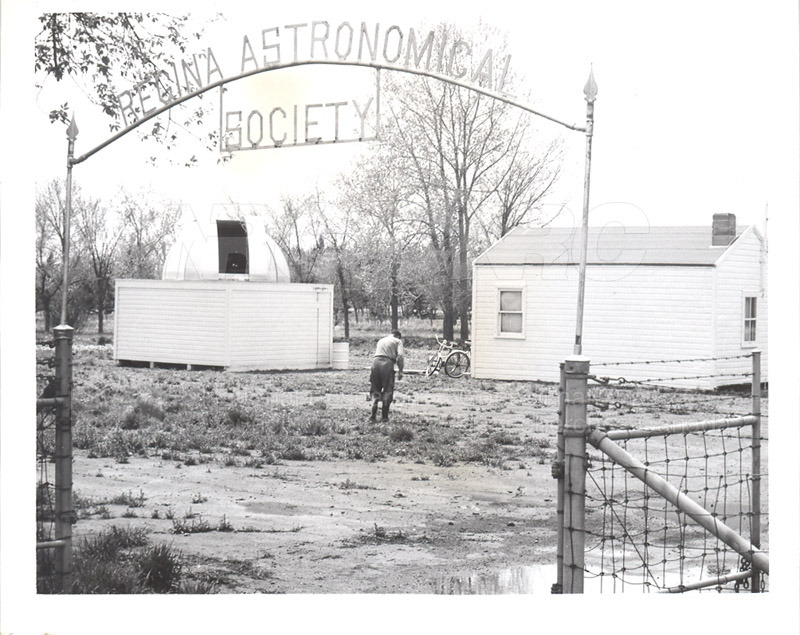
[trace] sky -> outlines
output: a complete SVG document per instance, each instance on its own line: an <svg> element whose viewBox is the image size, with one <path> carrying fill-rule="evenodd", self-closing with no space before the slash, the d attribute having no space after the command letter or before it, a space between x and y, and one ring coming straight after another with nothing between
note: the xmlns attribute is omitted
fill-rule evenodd
<svg viewBox="0 0 800 635"><path fill-rule="evenodd" d="M81 2L81 10L221 11L227 20L209 30L208 43L217 55L238 51L244 33L256 39L262 28L319 20L421 28L444 18L468 29L479 20L507 32L514 71L525 77L517 96L542 112L566 122L584 125L583 87L592 68L598 86L591 170L590 222L595 226L614 221L630 225L709 225L713 213L734 213L740 225L754 224L763 230L768 215L770 286L770 410L776 422L769 460L777 468L792 466L773 505L770 546L782 556L771 579L771 592L753 612L726 603L712 611L713 625L732 624L737 633L763 626L788 597L796 625L797 570L797 528L798 372L798 246L798 7L793 2L650 2L582 0L478 3L409 1L384 3L357 0L271 3L125 2ZM0 114L2 118L0 190L0 354L0 412L5 511L17 488L9 488L9 468L33 480L32 463L18 463L27 456L13 451L31 437L23 434L33 408L33 341L33 199L36 182L66 176L65 127L49 124L46 112L75 91L64 85L48 85L45 91L33 90L31 50L38 12L71 8L73 3L0 0ZM120 188L145 188L191 206L201 216L227 200L275 205L283 193L296 193L329 181L365 144L288 148L241 153L221 168L214 155L202 156L197 168L147 167L146 158L155 151L131 134L74 168L74 178L87 194L110 197ZM585 135L542 121L538 128L544 138L562 137L564 150L563 174L551 203L553 209L566 205L560 225L576 223L580 215L584 178ZM308 610L309 599L285 598L274 615L295 630L298 617L318 630L329 626L331 615L344 619L363 612L355 598L313 602L324 611ZM245 601L209 615L202 604L186 599L185 610L158 619L179 629L198 620L221 633L242 616L264 616L259 606ZM497 623L482 603L453 601L452 611L421 612L418 630L436 623L451 631L470 632L476 624L493 630ZM293 88L281 98L339 99L360 92L371 80L370 71L356 81L340 69L327 69L312 85ZM80 130L75 153L82 154L110 136L101 114L75 100L75 116ZM503 614L520 614L520 625L530 626L534 616L553 618L552 604L504 597ZM86 604L74 602L50 632L104 632L86 621ZM1 589L29 601L30 570L10 579L6 560ZM647 619L654 632L675 622L652 617L652 603L624 606L629 620ZM578 610L571 615L594 632L618 629L618 625L599 622L598 612ZM377 598L371 607L412 620L402 601ZM28 615L52 615L58 603L38 602ZM107 599L101 611L125 612L124 601ZM3 555L7 557L14 525L5 524ZM397 632L400 623L381 619L380 631ZM46 620L38 619L32 632L44 632ZM698 607L686 597L681 606Z"/></svg>
<svg viewBox="0 0 800 635"><path fill-rule="evenodd" d="M449 3L418 12L399 4L351 2L330 5L288 4L263 11L218 5L224 18L209 25L198 50L211 46L227 76L234 74L244 34L257 43L261 29L315 20L392 25L420 30L442 17L469 29L478 19L508 35L513 71L522 77L516 98L566 123L585 124L584 84L592 68L599 88L595 110L590 203L592 224L602 224L612 220L641 225L705 225L714 213L735 213L740 224L764 225L766 217L787 212L796 197L797 59L792 36L797 24L784 2L754 9L755 4L712 2L662 4L618 2L531 3L524 13L497 7L489 13ZM219 154L198 152L198 168L173 167L154 144L143 144L134 132L75 168L74 177L85 191L111 197L120 185L132 189L145 186L198 208L228 200L278 205L283 194L302 192L331 180L367 144L345 144L339 147L286 148L237 153L229 164L218 166ZM111 136L104 119L93 106L76 99L70 82L50 82L36 95L31 124L41 173L64 178L65 126L49 124L46 113L70 95L80 133L75 149L78 156ZM282 98L269 103L287 108L294 103L303 104L302 90L309 90L307 102L368 97L373 71L327 66L307 81L292 82L309 69L273 77ZM585 159L585 135L533 117L542 140L561 138L564 150L562 176L547 205L553 211L566 204L563 224L581 215ZM256 95L242 103L245 112L261 103ZM148 156L161 156L158 167L148 167ZM205 4L202 11L211 16L215 5Z"/></svg>

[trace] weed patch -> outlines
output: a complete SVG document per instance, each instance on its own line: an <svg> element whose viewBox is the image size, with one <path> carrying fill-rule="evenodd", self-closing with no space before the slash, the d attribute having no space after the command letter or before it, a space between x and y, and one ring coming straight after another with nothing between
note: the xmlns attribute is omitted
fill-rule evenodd
<svg viewBox="0 0 800 635"><path fill-rule="evenodd" d="M413 440L414 436L413 430L407 426L395 426L390 430L389 435L390 440L396 443L403 442L409 442Z"/></svg>
<svg viewBox="0 0 800 635"><path fill-rule="evenodd" d="M348 477L345 481L340 483L338 487L343 490L361 490L374 489L376 488L365 485L363 485L353 482Z"/></svg>
<svg viewBox="0 0 800 635"><path fill-rule="evenodd" d="M112 497L108 502L109 504L118 505L123 505L129 508L142 508L146 499L143 490L140 489L138 494L134 495L130 490L121 494Z"/></svg>
<svg viewBox="0 0 800 635"><path fill-rule="evenodd" d="M150 545L146 530L135 528L113 526L93 537L85 538L76 545L73 551L73 582L68 592L78 594L126 594L187 592L208 593L215 592L215 587L183 580L183 555L168 544ZM54 593L54 562L51 554L45 554L51 556L37 559L37 590L41 593Z"/></svg>
<svg viewBox="0 0 800 635"><path fill-rule="evenodd" d="M177 534L183 534L202 533L215 531L215 528L210 525L207 521L201 518L196 520L192 518L190 519L174 519L173 522L172 533Z"/></svg>

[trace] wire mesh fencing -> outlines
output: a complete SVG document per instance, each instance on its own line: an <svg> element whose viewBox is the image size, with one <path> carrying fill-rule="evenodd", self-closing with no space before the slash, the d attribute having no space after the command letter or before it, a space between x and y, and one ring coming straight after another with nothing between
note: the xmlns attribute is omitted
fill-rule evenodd
<svg viewBox="0 0 800 635"><path fill-rule="evenodd" d="M751 413L726 413L719 419L629 429L587 424L587 406L599 407L587 386L589 362L565 362L562 383L562 416L554 475L559 479L559 574L553 592L604 592L767 591L768 556L761 548L762 525L769 517L761 509L761 490L767 478L761 462L761 447L766 441L761 411L760 355L756 352L753 356Z"/></svg>
<svg viewBox="0 0 800 635"><path fill-rule="evenodd" d="M37 346L37 423L36 430L37 466L36 505L37 593L55 593L68 591L71 578L72 523L76 522L72 504L72 428L71 405L72 379L72 343L73 329L67 325L54 328L54 339Z"/></svg>
<svg viewBox="0 0 800 635"><path fill-rule="evenodd" d="M585 576L597 584L599 591L623 592L634 590L682 590L706 580L718 579L709 587L719 591L749 589L750 575L728 581L726 576L750 571L750 565L737 551L699 525L686 513L602 452L590 451L587 462ZM751 432L752 424L740 422L728 428L663 434L635 439L622 439L618 443L625 452L638 458L646 469L674 485L677 490L707 510L710 515L742 536L750 535L753 512L753 496Z"/></svg>

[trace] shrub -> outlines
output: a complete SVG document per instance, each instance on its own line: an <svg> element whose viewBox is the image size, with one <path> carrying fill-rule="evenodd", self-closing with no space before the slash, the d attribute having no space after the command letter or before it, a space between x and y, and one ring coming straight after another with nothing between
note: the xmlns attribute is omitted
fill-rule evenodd
<svg viewBox="0 0 800 635"><path fill-rule="evenodd" d="M232 525L224 514L223 517L220 521L218 525L217 530L221 532L231 532L235 530Z"/></svg>
<svg viewBox="0 0 800 635"><path fill-rule="evenodd" d="M142 593L144 590L137 572L131 567L130 563L101 560L88 556L79 552L74 559L72 592L79 594L125 594Z"/></svg>
<svg viewBox="0 0 800 635"><path fill-rule="evenodd" d="M95 537L84 539L75 549L73 559L73 581L70 592L80 594L122 594L145 593L213 593L217 589L210 583L181 582L183 567L182 554L166 544L149 545L146 531L142 529L122 528L113 525L109 530L102 532ZM37 590L43 593L55 592L52 575L55 567L43 559L38 559Z"/></svg>
<svg viewBox="0 0 800 635"><path fill-rule="evenodd" d="M212 594L217 592L217 585L215 582L202 580L191 580L182 582L177 590L177 593L184 594Z"/></svg>
<svg viewBox="0 0 800 635"><path fill-rule="evenodd" d="M414 437L414 433L409 427L405 426L396 426L391 429L389 433L389 437L391 441L396 442L407 442L411 441Z"/></svg>
<svg viewBox="0 0 800 635"><path fill-rule="evenodd" d="M201 533L214 531L214 529L208 522L203 519L196 521L192 519L190 523L185 520L175 519L173 522L173 526L172 533L179 534Z"/></svg>
<svg viewBox="0 0 800 635"><path fill-rule="evenodd" d="M120 505L124 505L131 508L143 507L146 499L143 490L140 489L138 495L134 496L130 490L126 493L123 493L113 497L108 502L111 504Z"/></svg>
<svg viewBox="0 0 800 635"><path fill-rule="evenodd" d="M106 530L101 532L93 538L84 539L79 548L80 553L89 558L107 561L113 560L124 550L146 545L148 541L147 530L142 528L121 528L115 525Z"/></svg>
<svg viewBox="0 0 800 635"><path fill-rule="evenodd" d="M329 427L326 422L315 419L302 424L299 431L302 436L323 436L329 432Z"/></svg>
<svg viewBox="0 0 800 635"><path fill-rule="evenodd" d="M229 408L226 414L225 423L232 425L237 425L252 422L253 420L252 415L238 406L234 406Z"/></svg>
<svg viewBox="0 0 800 635"><path fill-rule="evenodd" d="M180 552L174 551L169 545L163 544L150 546L137 556L135 564L139 577L143 585L157 593L167 593L177 590L180 580L182 569L182 560Z"/></svg>
<svg viewBox="0 0 800 635"><path fill-rule="evenodd" d="M164 421L165 413L160 405L146 396L139 395L134 406L127 410L120 425L123 430L135 430L148 426L151 420Z"/></svg>
<svg viewBox="0 0 800 635"><path fill-rule="evenodd" d="M102 456L112 456L116 458L124 457L145 452L147 445L147 439L145 435L138 430L127 430L117 429L110 432L97 449L98 453Z"/></svg>
<svg viewBox="0 0 800 635"><path fill-rule="evenodd" d="M297 461L308 460L308 457L303 447L292 445L287 447L282 451L280 455L282 459L289 460Z"/></svg>

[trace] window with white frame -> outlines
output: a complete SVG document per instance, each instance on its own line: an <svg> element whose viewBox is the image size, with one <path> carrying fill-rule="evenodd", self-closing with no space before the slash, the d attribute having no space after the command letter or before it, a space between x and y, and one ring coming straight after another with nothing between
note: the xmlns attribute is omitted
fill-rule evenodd
<svg viewBox="0 0 800 635"><path fill-rule="evenodd" d="M498 289L498 327L497 331L499 336L524 337L523 289Z"/></svg>
<svg viewBox="0 0 800 635"><path fill-rule="evenodd" d="M743 343L746 345L755 345L757 338L757 296L744 296L743 325Z"/></svg>

